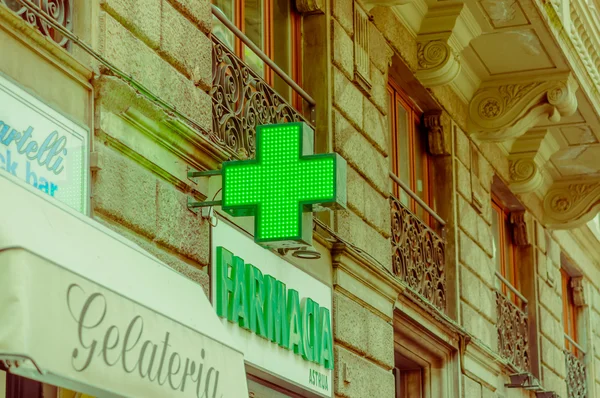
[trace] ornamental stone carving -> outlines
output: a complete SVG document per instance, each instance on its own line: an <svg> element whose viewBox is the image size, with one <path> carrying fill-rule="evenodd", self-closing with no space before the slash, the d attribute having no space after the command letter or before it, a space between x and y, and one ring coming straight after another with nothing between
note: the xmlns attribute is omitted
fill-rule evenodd
<svg viewBox="0 0 600 398"><path fill-rule="evenodd" d="M513 244L517 246L526 246L530 245L531 241L528 232L527 228L527 224L525 220L525 211L514 211L510 213L510 223L512 227L512 234Z"/></svg>
<svg viewBox="0 0 600 398"><path fill-rule="evenodd" d="M297 9L299 13L308 15L311 14L320 14L325 12L325 7L324 0L296 0L295 3Z"/></svg>
<svg viewBox="0 0 600 398"><path fill-rule="evenodd" d="M470 41L481 34L481 29L466 5L456 2L439 2L429 7L427 14L421 24L419 33L417 37L417 54L418 68L415 75L425 87L433 87L448 84L455 80L461 71L460 56L463 49L469 45Z"/></svg>
<svg viewBox="0 0 600 398"><path fill-rule="evenodd" d="M577 103L575 93L578 87L574 78L570 74L562 78L539 81L507 84L503 81L491 82L477 92L470 103L469 112L469 130L477 139L497 142L521 136L540 121L546 118L552 122L558 122L563 117L572 115L576 111Z"/></svg>
<svg viewBox="0 0 600 398"><path fill-rule="evenodd" d="M452 132L451 119L447 113L440 110L433 111L427 112L423 115L423 123L428 132L428 146L430 154L435 155L451 155L451 136Z"/></svg>
<svg viewBox="0 0 600 398"><path fill-rule="evenodd" d="M588 306L587 297L585 293L585 289L584 278L583 276L580 276L571 278L571 285L573 292L574 305L579 306Z"/></svg>
<svg viewBox="0 0 600 398"><path fill-rule="evenodd" d="M555 183L545 196L543 204L544 210L544 220L546 225L551 228L560 229L565 229L579 226L589 221L594 218L600 208L600 177L595 179L582 182L562 181Z"/></svg>
<svg viewBox="0 0 600 398"><path fill-rule="evenodd" d="M546 189L550 185L551 178L544 168L551 156L560 148L558 143L553 136L547 129L541 130L529 131L514 142L511 148L511 153L508 158L509 164L510 187L512 192L517 193L524 193L536 191L545 184Z"/></svg>

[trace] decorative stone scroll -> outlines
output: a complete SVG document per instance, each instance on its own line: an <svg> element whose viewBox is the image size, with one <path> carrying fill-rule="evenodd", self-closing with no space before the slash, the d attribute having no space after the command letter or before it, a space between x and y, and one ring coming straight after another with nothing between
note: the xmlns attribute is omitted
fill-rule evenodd
<svg viewBox="0 0 600 398"><path fill-rule="evenodd" d="M555 153L560 147L550 132L547 129L543 130L536 130L527 132L513 143L511 153L508 158L509 162L510 188L513 193L523 193L532 192L540 188L546 181L546 185L550 184L551 180L550 176L545 172L545 166L551 155Z"/></svg>
<svg viewBox="0 0 600 398"><path fill-rule="evenodd" d="M459 75L461 69L460 56L463 49L469 45L470 41L481 34L481 29L466 5L458 2L439 2L430 6L421 26L417 39L417 56L418 68L415 75L425 87L432 87L449 84Z"/></svg>
<svg viewBox="0 0 600 398"><path fill-rule="evenodd" d="M540 121L547 117L551 122L558 122L563 117L572 115L577 110L577 100L575 94L578 86L573 76L569 74L563 78L514 83L508 83L504 81L491 82L477 92L471 101L469 108L469 129L477 139L485 141L494 141L498 142L521 136Z"/></svg>
<svg viewBox="0 0 600 398"><path fill-rule="evenodd" d="M600 209L600 178L596 177L583 181L560 181L553 184L551 188L545 196L543 204L544 210L544 222L548 227L558 229L565 229L580 226L594 218Z"/></svg>
<svg viewBox="0 0 600 398"><path fill-rule="evenodd" d="M426 112L423 116L423 123L428 132L428 143L429 153L433 155L451 155L451 144L452 140L451 138L452 130L451 119L447 113L441 110L437 110Z"/></svg>

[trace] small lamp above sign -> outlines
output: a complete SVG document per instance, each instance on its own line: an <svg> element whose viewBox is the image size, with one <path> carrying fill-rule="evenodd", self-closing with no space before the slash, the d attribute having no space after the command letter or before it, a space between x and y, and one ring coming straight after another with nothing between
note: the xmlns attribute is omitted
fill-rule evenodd
<svg viewBox="0 0 600 398"><path fill-rule="evenodd" d="M256 134L256 158L251 160L224 162L220 171L197 172L193 170L187 174L191 178L218 174L222 175L222 201L192 202L187 206L194 208L206 206L221 205L223 210L234 217L243 216L255 216L254 240L264 247L277 249L306 247L312 245L312 212L330 208L346 208L346 161L337 154L314 154L314 131L304 122L289 123L258 126Z"/></svg>

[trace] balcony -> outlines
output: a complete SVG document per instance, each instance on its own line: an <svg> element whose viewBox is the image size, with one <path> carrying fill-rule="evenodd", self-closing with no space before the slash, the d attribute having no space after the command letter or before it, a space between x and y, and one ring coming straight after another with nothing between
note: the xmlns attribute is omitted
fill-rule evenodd
<svg viewBox="0 0 600 398"><path fill-rule="evenodd" d="M392 260L393 272L399 279L409 287L412 292L416 293L443 312L446 310L446 283L445 260L445 242L426 224L421 220L396 198L390 197L391 212ZM423 208L443 226L444 222L424 203L401 182L395 175L391 174L391 178L415 200Z"/></svg>
<svg viewBox="0 0 600 398"><path fill-rule="evenodd" d="M571 345L575 348L573 351L569 350L564 350L566 365L566 371L567 375L566 380L567 386L568 398L587 398L586 375L586 368L584 362L585 351L566 335L564 336L568 341L567 346Z"/></svg>
<svg viewBox="0 0 600 398"><path fill-rule="evenodd" d="M295 82L276 65L213 5L212 14L243 43L255 53L269 68L286 82L306 103L310 121L299 111L291 105L248 65L243 62L231 49L214 35L212 35L212 48L213 68L211 96L213 105L212 110L213 129L212 138L215 143L241 159L253 158L255 153L255 130L257 125L301 121L311 125L314 120L315 101Z"/></svg>
<svg viewBox="0 0 600 398"><path fill-rule="evenodd" d="M527 372L530 371L529 344L529 325L527 311L527 300L505 279L498 273L496 273L497 278L504 284L503 290L509 291L508 296L504 291L496 290L497 320L498 342L498 353L518 370ZM518 306L515 302L522 304Z"/></svg>
<svg viewBox="0 0 600 398"><path fill-rule="evenodd" d="M65 49L69 49L71 41L45 20L44 17L55 22L70 32L72 31L73 0L0 0L0 4L11 10L18 15L30 25L44 35Z"/></svg>

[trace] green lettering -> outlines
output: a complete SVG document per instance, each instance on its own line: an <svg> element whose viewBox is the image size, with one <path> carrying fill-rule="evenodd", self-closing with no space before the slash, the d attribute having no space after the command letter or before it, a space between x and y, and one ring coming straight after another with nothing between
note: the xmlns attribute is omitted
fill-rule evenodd
<svg viewBox="0 0 600 398"><path fill-rule="evenodd" d="M304 341L302 333L302 328L300 307L299 296L297 291L293 289L289 289L288 292L287 313L287 317L289 324L289 343L288 348L298 355L304 356Z"/></svg>
<svg viewBox="0 0 600 398"><path fill-rule="evenodd" d="M266 301L265 306L265 318L267 339L282 346L287 348L288 344L288 331L286 315L286 285L269 275L265 275L264 281Z"/></svg>
<svg viewBox="0 0 600 398"><path fill-rule="evenodd" d="M323 306L320 310L320 326L319 330L320 336L320 364L327 369L334 369L333 352L333 345L331 329L330 314L328 309Z"/></svg>
<svg viewBox="0 0 600 398"><path fill-rule="evenodd" d="M232 295L234 290L234 282L229 276L229 271L232 266L233 254L224 248L222 247L217 247L216 257L217 265L216 273L217 273L216 283L217 293L216 299L217 309L217 314L223 318L227 317L227 310L229 306L230 295Z"/></svg>
<svg viewBox="0 0 600 398"><path fill-rule="evenodd" d="M248 298L245 292L246 288L245 283L245 268L244 261L240 258L234 255L233 260L233 266L231 278L234 283L234 289L232 297L230 297L231 301L228 313L228 319L230 322L237 323L242 327L248 329L249 324L248 307Z"/></svg>
<svg viewBox="0 0 600 398"><path fill-rule="evenodd" d="M249 319L249 327L252 332L265 338L267 337L265 326L264 308L265 296L265 292L262 272L251 264L246 264L246 276L248 300L247 301L249 305L248 311Z"/></svg>
<svg viewBox="0 0 600 398"><path fill-rule="evenodd" d="M319 363L318 342L319 341L318 334L319 305L310 298L304 298L302 301L302 327L304 342L304 353L303 358L308 361Z"/></svg>

